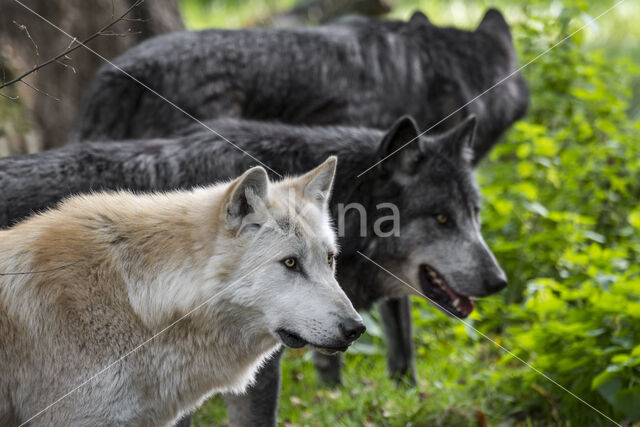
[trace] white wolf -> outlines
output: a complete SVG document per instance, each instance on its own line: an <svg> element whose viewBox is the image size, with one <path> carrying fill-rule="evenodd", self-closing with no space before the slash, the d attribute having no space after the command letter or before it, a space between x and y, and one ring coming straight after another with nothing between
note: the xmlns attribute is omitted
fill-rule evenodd
<svg viewBox="0 0 640 427"><path fill-rule="evenodd" d="M0 233L0 285L0 424L61 425L157 425L171 423L184 411L195 407L214 391L241 391L250 383L259 365L282 343L296 348L308 344L328 352L344 350L365 330L361 320L334 278L336 246L327 206L337 163L334 157L303 176L270 184L264 168L252 168L233 182L194 190L151 195L136 195L125 192L87 195L68 199L56 209L40 214Z"/></svg>

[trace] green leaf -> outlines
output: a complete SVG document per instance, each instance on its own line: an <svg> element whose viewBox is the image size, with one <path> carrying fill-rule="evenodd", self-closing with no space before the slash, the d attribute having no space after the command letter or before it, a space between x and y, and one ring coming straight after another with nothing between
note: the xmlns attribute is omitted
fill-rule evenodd
<svg viewBox="0 0 640 427"><path fill-rule="evenodd" d="M626 362L630 360L632 358L627 354L618 354L614 356L613 356L611 360L611 362L617 364L621 364Z"/></svg>
<svg viewBox="0 0 640 427"><path fill-rule="evenodd" d="M614 407L622 412L633 422L640 420L640 385L632 388L618 391L615 397Z"/></svg>
<svg viewBox="0 0 640 427"><path fill-rule="evenodd" d="M534 203L529 203L525 204L526 209L543 217L548 217L549 213L547 209L541 204L536 202L532 202Z"/></svg>
<svg viewBox="0 0 640 427"><path fill-rule="evenodd" d="M616 400L616 395L622 386L622 379L616 378L605 382L597 387L598 392L606 401L613 406Z"/></svg>

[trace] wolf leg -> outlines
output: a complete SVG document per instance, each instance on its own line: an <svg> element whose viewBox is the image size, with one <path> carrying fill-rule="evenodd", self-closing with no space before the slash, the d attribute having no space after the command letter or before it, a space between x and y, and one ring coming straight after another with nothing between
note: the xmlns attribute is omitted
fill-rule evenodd
<svg viewBox="0 0 640 427"><path fill-rule="evenodd" d="M243 395L226 394L223 396L227 407L228 417L230 426L277 426L277 421L278 403L281 385L281 377L280 362L283 351L282 349L276 352L272 357L260 370L256 376L255 382Z"/></svg>
<svg viewBox="0 0 640 427"><path fill-rule="evenodd" d="M335 386L341 384L341 369L342 365L340 352L334 355L325 355L315 351L313 353L313 361L320 380L324 383L331 386Z"/></svg>
<svg viewBox="0 0 640 427"><path fill-rule="evenodd" d="M379 304L379 309L387 341L388 354L387 355L387 365L390 376L398 380L406 378L414 385L416 381L414 366L412 326L411 313L411 302L409 296L398 298L390 298L383 301Z"/></svg>

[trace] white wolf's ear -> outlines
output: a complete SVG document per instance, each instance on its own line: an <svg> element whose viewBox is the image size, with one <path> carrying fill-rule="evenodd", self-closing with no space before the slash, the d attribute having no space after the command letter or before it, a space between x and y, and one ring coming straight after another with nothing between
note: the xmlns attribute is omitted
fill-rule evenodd
<svg viewBox="0 0 640 427"><path fill-rule="evenodd" d="M337 166L337 156L331 156L317 167L298 178L298 188L301 190L304 197L312 201L321 208L326 207L331 194Z"/></svg>
<svg viewBox="0 0 640 427"><path fill-rule="evenodd" d="M226 220L229 227L240 232L247 226L260 224L266 220L268 199L269 185L268 175L263 167L253 167L245 172L233 182L225 204L226 210Z"/></svg>

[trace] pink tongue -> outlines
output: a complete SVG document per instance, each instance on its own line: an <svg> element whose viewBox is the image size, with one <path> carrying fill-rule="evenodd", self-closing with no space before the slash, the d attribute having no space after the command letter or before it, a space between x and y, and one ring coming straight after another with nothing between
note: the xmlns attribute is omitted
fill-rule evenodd
<svg viewBox="0 0 640 427"><path fill-rule="evenodd" d="M459 298L459 303L458 310L466 317L473 311L474 305L473 301L469 298L464 296L459 295L449 287L445 285L443 288L451 298L452 302Z"/></svg>
<svg viewBox="0 0 640 427"><path fill-rule="evenodd" d="M474 308L474 304L472 300L466 297L461 296L460 299L459 309L461 313L465 316L467 316L472 312Z"/></svg>

